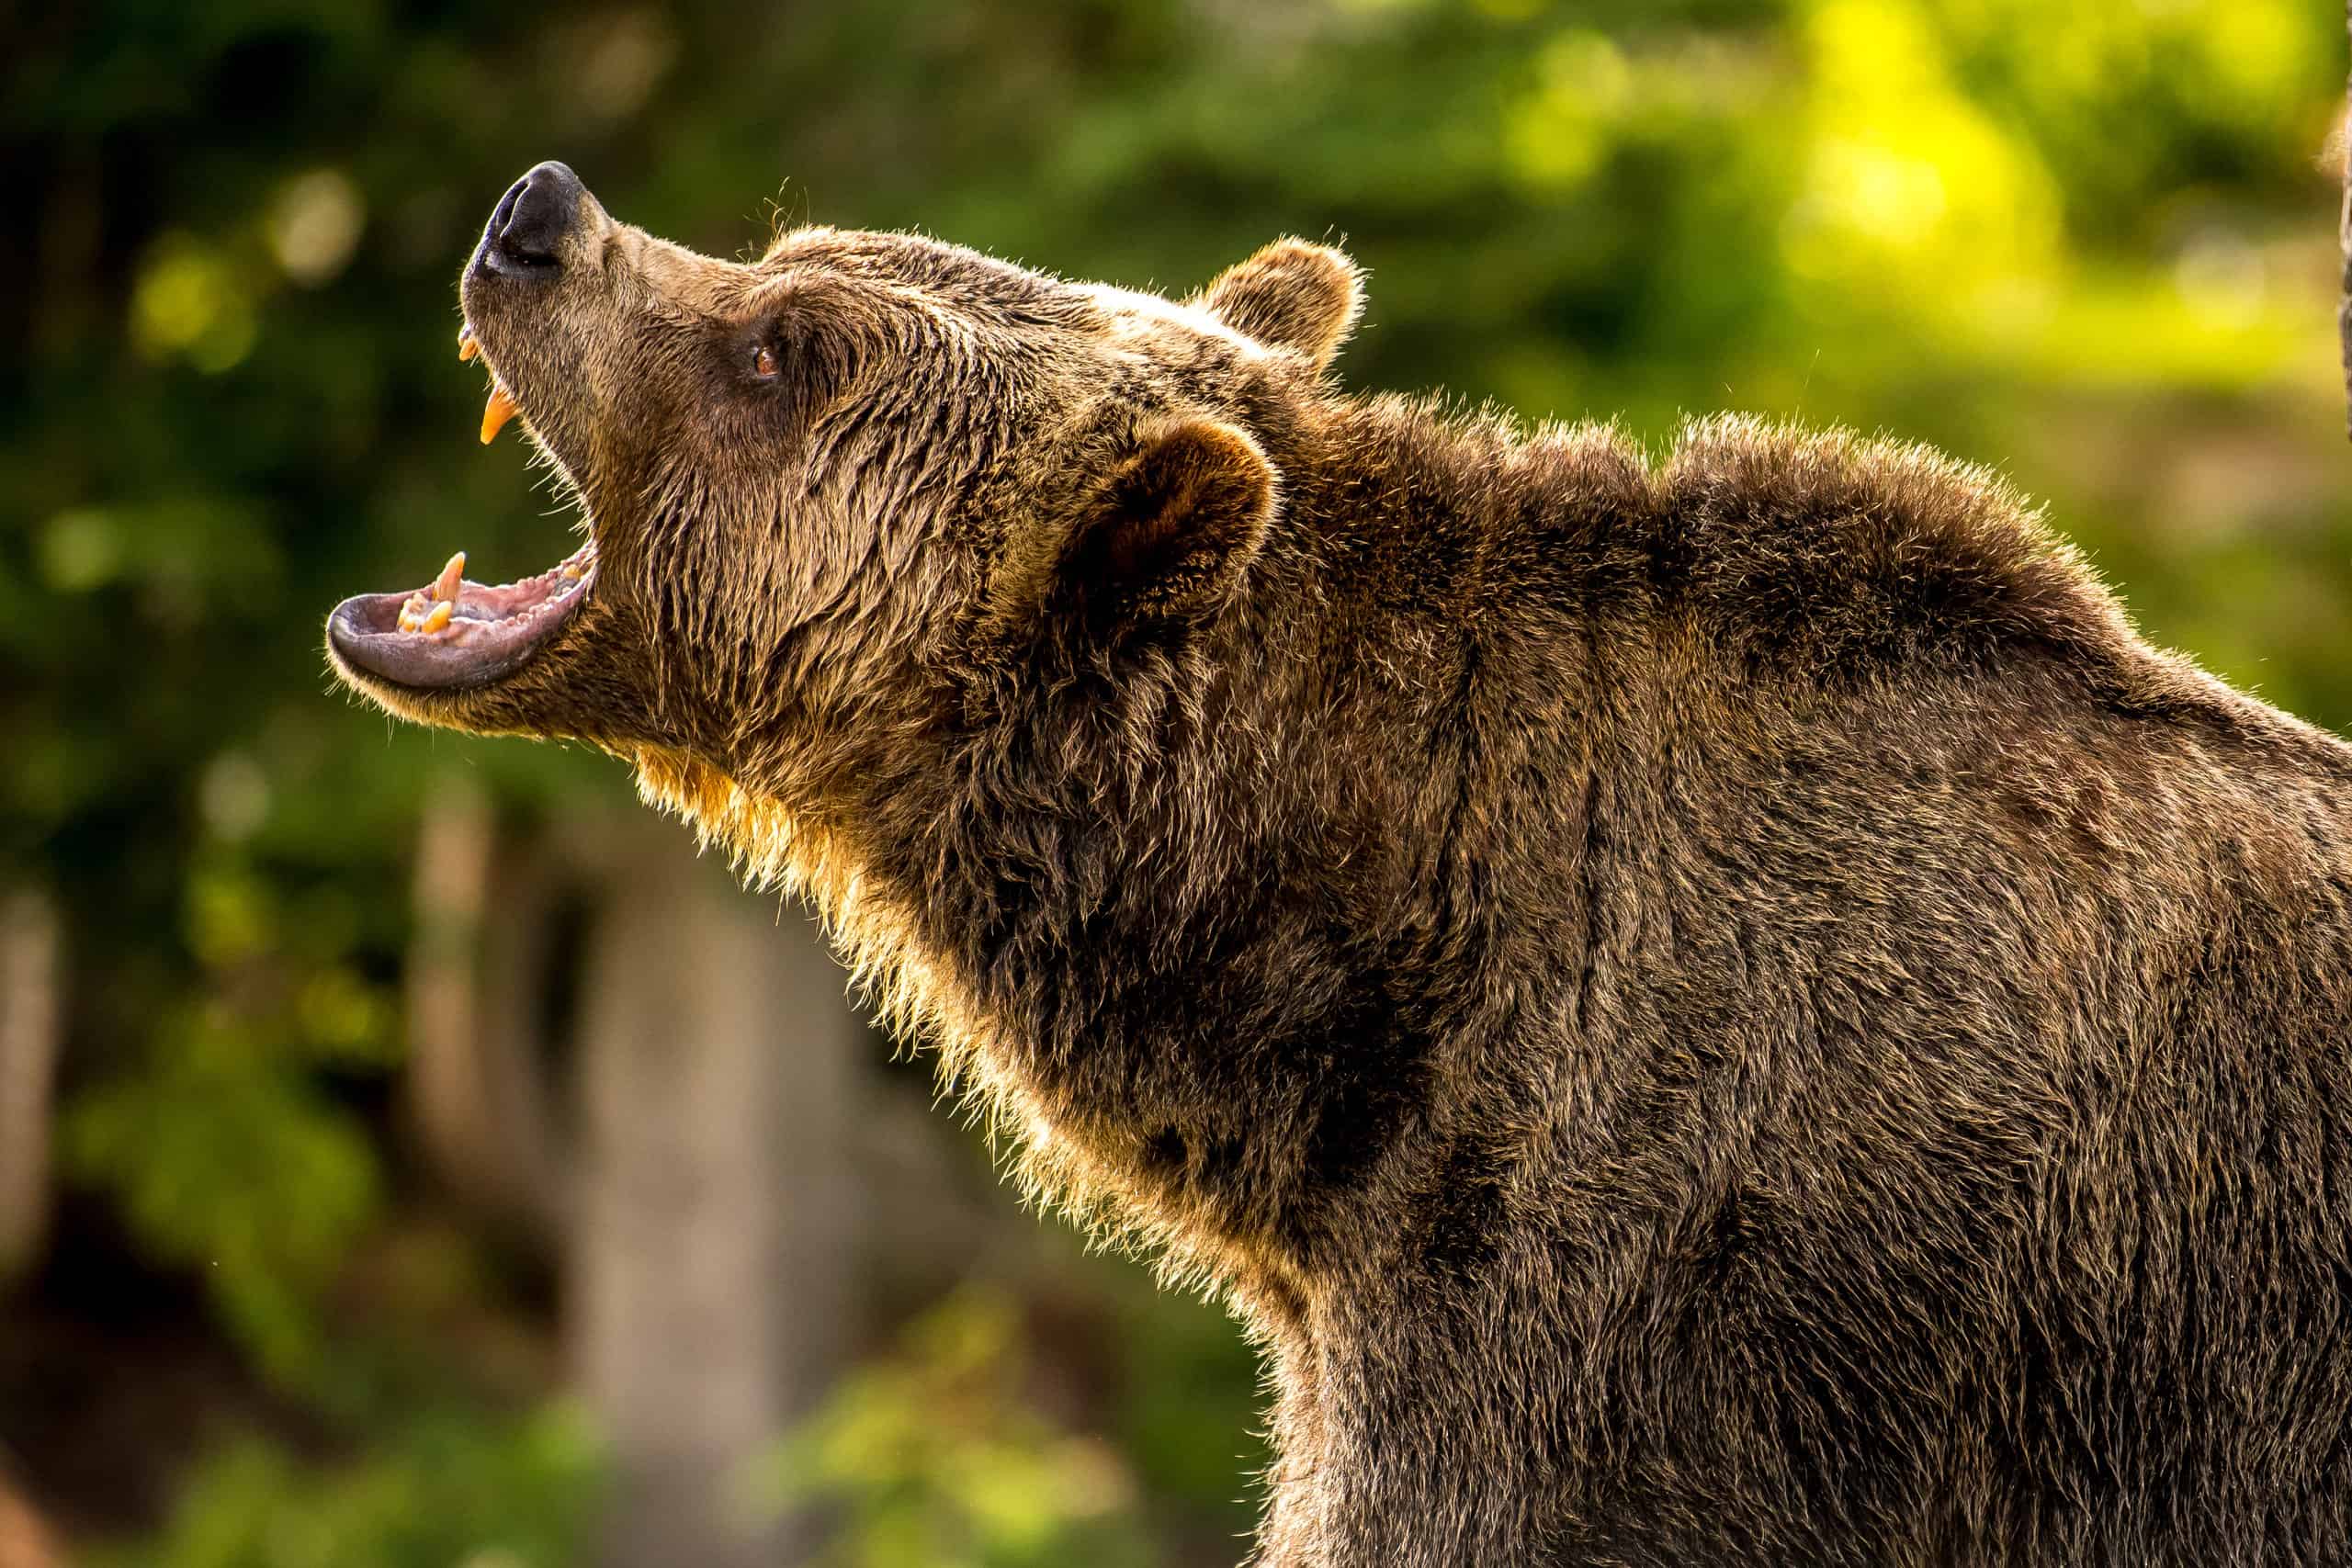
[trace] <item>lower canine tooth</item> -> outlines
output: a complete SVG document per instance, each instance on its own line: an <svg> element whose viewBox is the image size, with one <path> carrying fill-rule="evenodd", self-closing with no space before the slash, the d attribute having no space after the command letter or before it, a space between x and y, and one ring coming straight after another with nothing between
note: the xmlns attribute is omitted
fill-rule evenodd
<svg viewBox="0 0 2352 1568"><path fill-rule="evenodd" d="M437 601L454 601L458 590L466 559L465 552L459 550L450 558L435 581L432 591L434 599Z"/></svg>
<svg viewBox="0 0 2352 1568"><path fill-rule="evenodd" d="M435 604L421 623L419 629L425 634L437 633L449 626L455 606L448 601L445 600Z"/></svg>
<svg viewBox="0 0 2352 1568"><path fill-rule="evenodd" d="M493 384L489 394L481 427L480 441L486 445L492 441L501 429L519 412L518 405L503 386Z"/></svg>
<svg viewBox="0 0 2352 1568"><path fill-rule="evenodd" d="M481 351L479 343L475 339L469 323L462 326L458 337L458 353L461 363L469 362L479 355Z"/></svg>

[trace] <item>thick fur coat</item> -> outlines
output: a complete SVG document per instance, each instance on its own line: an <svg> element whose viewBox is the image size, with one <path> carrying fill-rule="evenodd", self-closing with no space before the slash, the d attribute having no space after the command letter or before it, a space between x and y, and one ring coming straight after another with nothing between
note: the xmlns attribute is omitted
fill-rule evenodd
<svg viewBox="0 0 2352 1568"><path fill-rule="evenodd" d="M2352 1549L2352 750L2145 645L2087 568L1996 479L1917 449L1724 418L1690 425L1658 463L1610 428L1542 429L1336 390L1327 370L1359 307L1355 269L1333 251L1285 241L1183 303L1065 282L914 237L796 230L746 266L695 256L614 222L582 192L553 284L466 277L470 332L588 511L599 560L585 607L519 670L471 685L412 689L335 653L359 688L407 716L478 730L585 737L634 761L647 795L819 903L879 996L938 1043L944 1073L1000 1121L1039 1190L1158 1249L1178 1278L1215 1287L1264 1347L1277 1456L1255 1562L1266 1568L1786 1563L2329 1563Z"/></svg>

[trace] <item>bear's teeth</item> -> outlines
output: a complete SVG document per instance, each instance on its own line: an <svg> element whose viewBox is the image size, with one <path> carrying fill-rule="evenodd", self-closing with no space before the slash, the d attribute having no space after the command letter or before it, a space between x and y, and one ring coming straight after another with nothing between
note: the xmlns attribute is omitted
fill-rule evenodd
<svg viewBox="0 0 2352 1568"><path fill-rule="evenodd" d="M481 349L469 322L461 326L458 340L460 363L469 362L479 355Z"/></svg>
<svg viewBox="0 0 2352 1568"><path fill-rule="evenodd" d="M404 604L399 616L399 629L404 632L412 632L420 628L426 614L427 602L423 592L412 594Z"/></svg>
<svg viewBox="0 0 2352 1568"><path fill-rule="evenodd" d="M466 559L466 552L460 551L454 554L445 565L433 585L432 592L435 601L454 601L458 593Z"/></svg>
<svg viewBox="0 0 2352 1568"><path fill-rule="evenodd" d="M518 405L503 386L493 382L490 391L481 427L480 440L484 446L492 441L499 432L519 411Z"/></svg>
<svg viewBox="0 0 2352 1568"><path fill-rule="evenodd" d="M418 629L426 634L439 633L450 624L455 605L451 602L445 600L436 603L424 618Z"/></svg>

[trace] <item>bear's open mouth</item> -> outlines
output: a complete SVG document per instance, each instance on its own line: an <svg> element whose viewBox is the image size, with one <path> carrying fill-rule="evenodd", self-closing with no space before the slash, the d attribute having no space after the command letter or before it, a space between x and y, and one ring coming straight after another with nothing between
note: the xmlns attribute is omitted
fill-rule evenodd
<svg viewBox="0 0 2352 1568"><path fill-rule="evenodd" d="M368 675L411 688L459 688L484 684L514 671L549 641L588 598L594 580L598 551L593 539L544 573L489 586L462 579L465 552L453 555L434 581L415 591L360 594L343 601L331 615L328 628L332 649L343 660ZM521 410L494 368L480 437L486 445ZM469 326L459 333L460 359L475 359L481 351Z"/></svg>

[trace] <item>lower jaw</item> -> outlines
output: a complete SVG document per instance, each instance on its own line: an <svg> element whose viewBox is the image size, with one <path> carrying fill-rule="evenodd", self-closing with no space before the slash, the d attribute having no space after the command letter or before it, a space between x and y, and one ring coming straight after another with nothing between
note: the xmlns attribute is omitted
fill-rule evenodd
<svg viewBox="0 0 2352 1568"><path fill-rule="evenodd" d="M328 642L337 660L359 676L415 691L459 691L488 685L521 669L553 641L591 596L596 577L597 553L594 540L548 571L503 584L487 585L461 580L462 555L456 557L436 581L412 592L361 594L342 602L328 618Z"/></svg>

